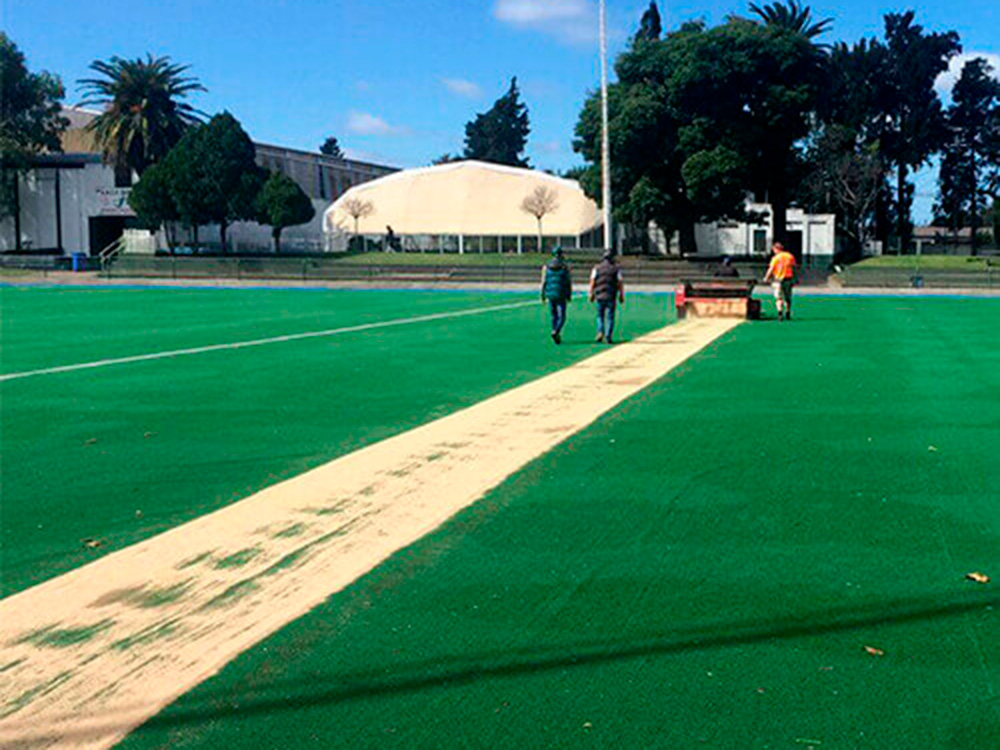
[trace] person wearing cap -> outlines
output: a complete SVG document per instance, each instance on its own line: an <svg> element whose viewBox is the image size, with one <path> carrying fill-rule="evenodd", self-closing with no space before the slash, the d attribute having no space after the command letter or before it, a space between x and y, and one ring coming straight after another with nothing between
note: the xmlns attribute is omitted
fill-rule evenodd
<svg viewBox="0 0 1000 750"><path fill-rule="evenodd" d="M765 283L771 281L777 309L778 320L791 320L792 289L795 281L796 271L796 261L794 255L786 250L781 242L775 242L772 246L772 257L763 281Z"/></svg>
<svg viewBox="0 0 1000 750"><path fill-rule="evenodd" d="M561 344L561 332L565 324L567 304L572 295L572 286L570 272L561 247L557 245L552 251L552 260L542 268L542 273L540 294L543 304L547 301L550 307L551 323L551 337L555 344Z"/></svg>
<svg viewBox="0 0 1000 750"><path fill-rule="evenodd" d="M613 343L613 334L616 303L624 304L624 285L622 273L615 260L614 250L605 250L601 260L591 271L588 297L591 302L597 302L597 331L596 342Z"/></svg>

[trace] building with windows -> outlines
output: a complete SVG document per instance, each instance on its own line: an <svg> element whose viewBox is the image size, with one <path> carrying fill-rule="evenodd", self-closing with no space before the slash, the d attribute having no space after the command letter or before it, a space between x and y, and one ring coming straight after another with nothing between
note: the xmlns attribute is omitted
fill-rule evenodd
<svg viewBox="0 0 1000 750"><path fill-rule="evenodd" d="M112 167L104 164L87 125L100 113L68 106L63 112L71 124L62 137L63 154L42 154L34 160L33 168L17 182L19 210L16 215L0 222L0 252L16 251L58 255L78 254L95 255L121 237L125 229L134 225L134 214L128 204L130 174L123 182ZM313 202L317 216L308 224L287 228L282 235L283 248L293 249L297 247L318 249L322 247L322 214L331 201L356 185L396 171L392 167L267 144L255 144L257 163L269 170L283 172L297 182ZM228 232L232 248L238 250L267 250L271 245L270 228L250 222L237 222ZM210 244L219 235L212 226L201 229L200 237Z"/></svg>
<svg viewBox="0 0 1000 750"><path fill-rule="evenodd" d="M775 237L771 207L766 203L747 203L747 210L762 217L759 223L725 220L695 224L696 257L717 258L724 255L752 257L767 257ZM835 214L807 214L803 209L792 207L787 210L785 246L806 265L825 265L831 263L836 250ZM667 238L655 223L651 223L648 230L650 244L658 248L661 253L675 255L680 253L677 236Z"/></svg>
<svg viewBox="0 0 1000 750"><path fill-rule="evenodd" d="M767 255L774 240L773 218L769 204L752 203L747 207L750 211L765 216L761 224L720 220L713 223L697 224L695 232L699 255ZM785 247L806 265L827 264L831 262L836 249L835 238L835 214L808 214L803 209L792 207L787 210Z"/></svg>

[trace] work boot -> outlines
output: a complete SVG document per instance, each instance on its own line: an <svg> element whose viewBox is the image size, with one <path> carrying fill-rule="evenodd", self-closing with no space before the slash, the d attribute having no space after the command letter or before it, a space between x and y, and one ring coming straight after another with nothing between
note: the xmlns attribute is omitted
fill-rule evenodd
<svg viewBox="0 0 1000 750"><path fill-rule="evenodd" d="M604 336L602 332L598 332L595 339L595 343L600 343L604 342Z"/></svg>
<svg viewBox="0 0 1000 750"><path fill-rule="evenodd" d="M555 344L557 344L557 345L561 343L561 337L558 331L552 331L551 336L551 337Z"/></svg>

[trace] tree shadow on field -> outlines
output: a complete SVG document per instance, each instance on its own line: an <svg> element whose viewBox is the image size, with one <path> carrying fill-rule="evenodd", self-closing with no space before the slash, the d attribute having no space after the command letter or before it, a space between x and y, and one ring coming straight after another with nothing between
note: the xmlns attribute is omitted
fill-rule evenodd
<svg viewBox="0 0 1000 750"><path fill-rule="evenodd" d="M321 675L311 674L307 683L297 680L254 678L251 689L241 694L228 690L196 691L168 710L149 719L143 726L151 729L202 724L224 719L342 704L374 697L417 693L424 690L467 685L490 680L567 671L575 668L722 649L738 646L778 642L819 635L845 633L872 627L947 620L1000 605L1000 594L993 592L974 592L942 601L940 597L898 599L857 607L833 608L778 620L760 621L715 621L691 628L624 639L610 638L470 654L456 654L442 658L375 666L371 669Z"/></svg>

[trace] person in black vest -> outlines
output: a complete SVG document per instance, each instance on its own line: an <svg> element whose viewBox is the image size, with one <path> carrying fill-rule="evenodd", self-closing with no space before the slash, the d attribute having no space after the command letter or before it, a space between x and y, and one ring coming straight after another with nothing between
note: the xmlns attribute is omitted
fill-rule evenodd
<svg viewBox="0 0 1000 750"><path fill-rule="evenodd" d="M614 251L606 250L600 262L593 268L590 277L589 295L590 302L597 302L597 342L613 343L613 332L616 303L624 304L624 285L621 271L616 262Z"/></svg>
<svg viewBox="0 0 1000 750"><path fill-rule="evenodd" d="M567 303L572 295L572 288L570 272L561 247L557 246L552 250L553 260L542 268L541 291L542 303L548 302L550 307L551 321L551 338L557 344L561 344L561 331L565 323Z"/></svg>

